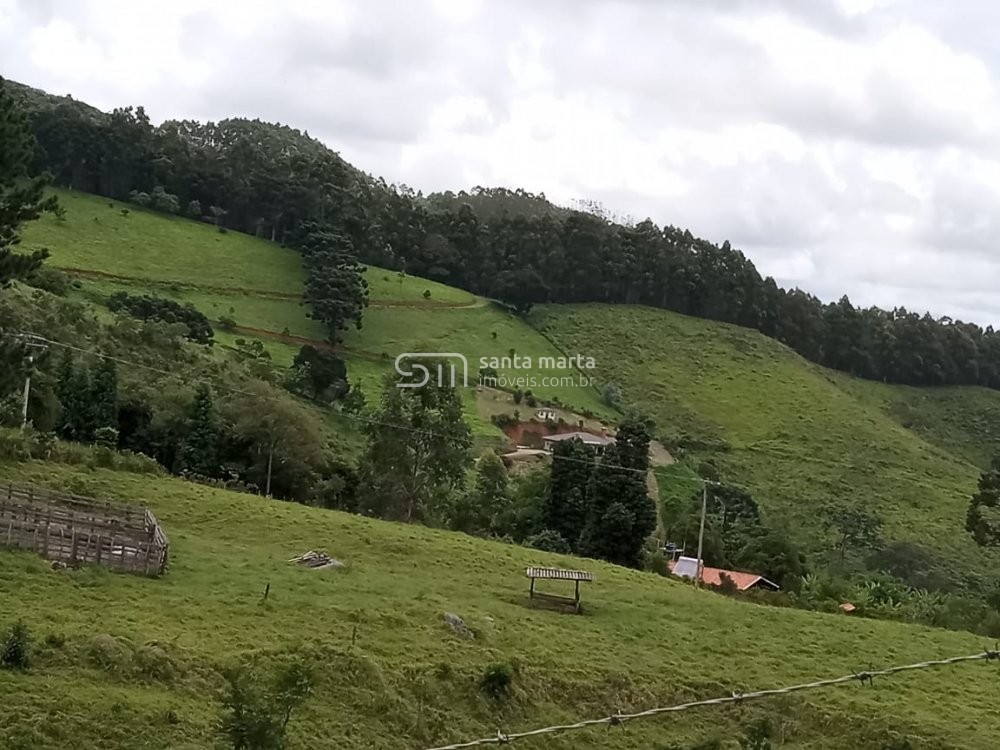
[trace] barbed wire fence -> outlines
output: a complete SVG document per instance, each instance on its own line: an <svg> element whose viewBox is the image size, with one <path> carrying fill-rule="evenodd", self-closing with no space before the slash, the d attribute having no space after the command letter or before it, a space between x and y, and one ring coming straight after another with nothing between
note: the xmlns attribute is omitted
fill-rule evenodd
<svg viewBox="0 0 1000 750"><path fill-rule="evenodd" d="M433 747L427 750L459 750L483 746L509 745L517 740L585 729L601 725L622 726L627 722L669 713L676 713L700 707L742 703L746 701L859 682L863 685L873 685L875 679L906 672L980 661L1000 661L1000 646L994 650L987 649L980 653L953 657L854 673L838 677L783 687L743 693L735 692L728 696L693 701L669 706L657 707L633 713L616 712L608 716L583 720L575 723L550 726L522 732L504 733L501 729L495 736Z"/></svg>

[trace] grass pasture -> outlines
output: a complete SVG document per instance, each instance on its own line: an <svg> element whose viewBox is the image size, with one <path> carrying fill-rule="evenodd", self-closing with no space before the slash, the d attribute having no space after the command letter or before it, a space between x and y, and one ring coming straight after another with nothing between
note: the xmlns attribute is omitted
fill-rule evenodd
<svg viewBox="0 0 1000 750"><path fill-rule="evenodd" d="M220 234L212 226L84 194L58 191L67 215L64 221L48 216L26 228L24 248L49 247L54 266L73 269L82 288L74 294L99 304L116 291L159 296L194 305L214 322L228 316L241 328L231 334L216 326L219 342L232 345L236 338L259 338L278 365L288 366L303 340L321 343L327 338L324 326L308 317L308 307L300 298L304 282L298 254L274 243L233 232ZM372 397L397 355L404 352L459 352L468 358L470 384L477 379L480 357L507 357L511 351L531 359L533 366L501 373L539 385L521 385L545 399L557 398L574 408L613 418L594 387L581 387L577 381L588 373L545 369L538 366L540 356L558 357L562 353L518 318L468 293L428 280L373 267L367 270L371 305L365 312L362 329L345 333L345 355L353 378L362 379ZM467 416L478 438L494 443L500 434L475 407L473 392L467 395ZM566 375L574 382L545 385L543 378Z"/></svg>
<svg viewBox="0 0 1000 750"><path fill-rule="evenodd" d="M893 416L906 389L856 382L807 362L784 346L753 331L648 308L596 306L550 306L533 313L533 322L567 349L588 347L601 364L600 376L622 383L626 403L635 403L654 416L661 431L699 455L712 455L730 474L749 486L767 514L793 528L810 548L822 548L827 541L818 523L820 508L833 502L860 506L883 516L889 537L919 541L933 547L943 558L958 564L955 571L995 571L999 557L976 548L963 529L966 507L978 475L970 447L977 438L967 430L956 440L960 418L946 419L945 395L929 391L926 416L924 432L908 429ZM975 403L987 399L979 389L960 397L973 399L965 409L979 413Z"/></svg>
<svg viewBox="0 0 1000 750"><path fill-rule="evenodd" d="M5 592L0 624L24 617L38 643L33 669L23 674L0 670L0 746L14 750L173 748L191 750L213 746L222 667L253 658L267 665L296 652L315 664L317 692L291 724L290 747L347 750L420 750L450 741L486 736L564 721L845 674L861 669L980 651L980 639L965 634L747 604L649 574L419 527L383 522L207 488L179 480L39 464L0 465L3 480L39 483L89 494L147 503L173 540L168 576L156 581L93 569L57 572L29 553L0 552L0 584ZM708 708L630 723L625 731L602 728L520 742L525 748L627 750L688 745L715 737L731 742L752 719L767 714L778 723L787 748L887 747L892 738L907 737L918 748L989 748L1000 728L995 701L996 665L974 664L876 681L875 688L852 685L737 707ZM581 617L527 608L524 567L535 563L592 569L597 577L583 592L585 612ZM481 674L495 662L514 665L513 697L502 705L493 703L476 688ZM312 571L289 565L285 560L309 549L322 549L347 564L343 570ZM443 612L455 612L476 632L475 640L461 640L444 625Z"/></svg>

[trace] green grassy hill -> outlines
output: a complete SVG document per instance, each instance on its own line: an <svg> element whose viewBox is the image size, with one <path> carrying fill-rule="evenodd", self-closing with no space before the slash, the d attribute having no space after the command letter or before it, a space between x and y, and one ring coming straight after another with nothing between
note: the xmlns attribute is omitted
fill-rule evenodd
<svg viewBox="0 0 1000 750"><path fill-rule="evenodd" d="M352 377L372 395L397 354L409 351L458 351L467 356L473 378L481 356L531 356L535 367L505 374L540 378L554 373L537 368L538 358L566 352L594 356L599 366L593 375L597 385L616 380L625 388L625 401L638 404L657 418L661 434L698 456L712 455L723 463L728 474L751 486L772 518L787 519L810 548L824 546L817 511L830 502L860 505L884 516L890 537L925 542L965 570L986 570L994 561L970 544L961 528L967 498L1000 433L1000 394L982 389L918 389L860 381L810 364L783 346L750 330L636 307L555 306L535 311L531 325L464 291L372 267L366 272L372 298L360 331L347 331L344 351ZM303 280L298 254L273 243L236 233L220 233L208 224L163 215L89 195L61 191L66 220L47 217L27 227L24 247L49 247L54 265L75 271L82 285L79 295L98 302L117 290L156 294L192 303L214 320L228 316L237 322L236 332L216 331L220 341L231 344L238 337L261 339L278 364L288 364L303 342L323 343L324 332L300 298ZM598 389L563 384L533 389L538 395L613 419L615 414L600 401ZM500 433L487 421L489 412L470 389L466 394L467 416L481 442L497 441ZM664 471L660 487L666 497L690 490L684 464Z"/></svg>
<svg viewBox="0 0 1000 750"><path fill-rule="evenodd" d="M0 746L14 750L171 748L189 750L212 746L223 667L253 658L266 665L297 652L317 668L317 691L291 725L291 748L418 750L444 743L560 722L851 673L861 669L980 652L981 639L966 634L752 605L648 574L429 529L385 522L216 490L171 479L30 463L0 465L2 480L34 483L149 504L171 537L171 566L165 578L153 580L94 569L54 572L45 561L26 553L0 553L0 584L5 593L0 624L23 616L37 640L33 669L23 675L0 670ZM719 737L730 743L753 718L768 714L779 723L786 748L884 748L895 737L908 737L916 748L990 748L1000 729L995 707L996 665L972 664L783 698L737 707L707 708L632 722L626 730L601 728L518 743L526 748L626 750L675 747ZM526 608L525 565L556 564L593 570L597 579L584 590L585 613L580 617ZM487 666L502 662L515 666L513 699L503 708L491 704L476 687ZM286 560L309 549L320 549L347 563L343 570L314 571L289 565ZM478 636L461 641L444 625L443 612L457 612Z"/></svg>
<svg viewBox="0 0 1000 750"><path fill-rule="evenodd" d="M217 339L230 344L238 337L260 339L278 364L287 365L303 342L323 343L327 335L322 325L308 317L308 308L301 298L304 280L298 254L274 243L234 232L219 233L209 224L164 215L95 196L57 190L67 215L63 221L49 215L25 228L24 248L48 247L52 255L51 264L68 271L81 282L81 296L98 303L116 291L162 296L193 304L214 321L226 316L239 326L235 333L217 329ZM366 272L371 302L364 315L362 330L346 333L344 353L353 379L363 379L371 392L402 352L440 351L464 353L469 363L471 383L477 376L480 357L509 356L510 351L532 359L532 367L504 373L536 379L563 374L538 367L539 356L559 357L559 350L520 319L466 292L431 281L373 267ZM532 388L540 398L555 398L575 408L613 417L615 413L602 403L597 389L559 383ZM479 413L473 393L467 394L467 415L480 438L497 440L499 432Z"/></svg>
<svg viewBox="0 0 1000 750"><path fill-rule="evenodd" d="M964 634L751 605L689 588L655 576L466 537L232 494L174 480L36 464L0 465L0 479L50 484L79 492L149 503L174 540L173 566L164 580L151 581L91 570L58 573L31 555L0 554L4 599L0 626L22 615L42 642L31 674L0 673L0 693L9 709L0 715L0 746L15 748L200 748L210 745L224 666L253 657L269 663L295 650L319 664L319 689L293 728L293 747L415 748L554 722L838 675L872 666L978 651L981 639ZM826 546L818 512L831 501L864 507L884 516L889 537L927 544L956 579L995 575L1000 558L975 548L961 529L967 498L1000 430L1000 395L980 389L914 389L860 381L812 365L777 343L749 330L640 307L566 306L539 308L525 322L466 292L374 267L367 272L372 302L360 331L347 332L344 351L353 381L363 381L370 398L398 352L455 351L466 354L474 374L480 356L593 356L596 383L618 382L626 401L649 412L682 461L659 471L663 497L691 494L692 466L705 456L718 460L726 476L750 486L769 519L787 526L814 552ZM269 242L91 196L61 192L66 220L47 217L26 228L25 248L49 247L53 265L69 270L81 284L72 296L97 304L119 289L189 301L213 319L231 317L238 330L216 332L221 343L258 337L279 364L288 364L302 342L322 342L324 334L301 301L303 278L297 254ZM989 748L1000 724L991 702L997 675L976 664L927 677L918 675L738 708L710 709L630 725L626 733L599 730L535 742L544 748L682 748L713 737L730 740L755 716L781 717L785 748L884 747L896 736L911 737L915 747ZM586 615L578 618L525 609L524 566L547 562L595 570L598 580L585 591ZM514 664L517 683L512 703L501 710L482 697L475 684L488 664ZM534 388L538 395L613 418L595 388L563 384ZM341 572L299 570L284 561L308 549L322 549L349 563ZM467 415L482 442L498 438L472 388L466 392ZM445 611L459 613L479 634L475 641L458 641L442 623ZM534 367L514 374L538 378L554 374Z"/></svg>
<svg viewBox="0 0 1000 750"><path fill-rule="evenodd" d="M598 306L553 306L535 311L531 321L563 347L589 351L599 362L599 376L621 383L627 402L637 404L654 416L669 442L688 446L692 455L714 457L729 475L747 484L772 520L788 523L808 547L821 549L827 540L819 525L819 510L831 501L861 507L883 515L890 538L919 541L935 549L957 580L972 569L995 577L998 559L976 547L963 529L966 507L978 475L977 463L986 456L1000 402L1000 394L980 389L916 389L857 381L810 363L778 343L750 330L646 308Z"/></svg>

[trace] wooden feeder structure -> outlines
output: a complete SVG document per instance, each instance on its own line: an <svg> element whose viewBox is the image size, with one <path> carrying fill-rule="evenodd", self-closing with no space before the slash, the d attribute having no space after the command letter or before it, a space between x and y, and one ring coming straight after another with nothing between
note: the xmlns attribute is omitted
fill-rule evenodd
<svg viewBox="0 0 1000 750"><path fill-rule="evenodd" d="M529 600L529 606L539 605L552 607L558 609L569 609L578 614L581 610L580 581L594 581L594 574L584 571L537 567L527 567L526 576L530 579ZM575 592L573 597L536 591L535 584L537 579L571 581L575 582Z"/></svg>

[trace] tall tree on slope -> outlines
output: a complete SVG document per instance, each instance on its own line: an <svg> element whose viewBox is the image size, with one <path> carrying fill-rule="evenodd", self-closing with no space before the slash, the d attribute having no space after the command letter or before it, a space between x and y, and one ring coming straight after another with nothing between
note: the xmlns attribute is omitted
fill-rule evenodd
<svg viewBox="0 0 1000 750"><path fill-rule="evenodd" d="M47 256L46 251L37 251L29 255L13 253L13 249L20 241L19 231L22 224L38 218L43 211L58 209L55 197L44 198L43 193L45 182L42 178L27 179L27 170L33 151L34 140L28 128L26 117L8 91L4 80L0 77L0 285L5 285L12 280L25 278L38 268Z"/></svg>
<svg viewBox="0 0 1000 750"><path fill-rule="evenodd" d="M977 544L984 546L1000 546L1000 456L996 456L988 469L981 474L977 491L971 498L966 520L966 528L972 535Z"/></svg>
<svg viewBox="0 0 1000 750"><path fill-rule="evenodd" d="M40 179L27 180L27 170L33 149L33 138L28 130L26 118L7 89L4 79L0 76L0 290L12 281L30 276L42 263L48 254L43 250L28 255L15 253L13 249L20 241L19 229L23 223L37 218L45 210L55 210L57 205L54 197L43 198L44 181ZM28 351L22 343L0 332L0 395L5 395L21 383L28 360Z"/></svg>
<svg viewBox="0 0 1000 750"><path fill-rule="evenodd" d="M435 511L434 503L462 485L470 462L471 432L463 418L461 396L455 387L430 381L418 387L400 387L396 380L388 378L380 403L365 427L368 443L360 468L365 504L362 508L376 515L393 520L418 521ZM434 363L429 360L423 363L434 372Z"/></svg>

